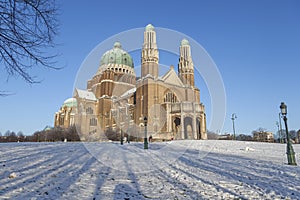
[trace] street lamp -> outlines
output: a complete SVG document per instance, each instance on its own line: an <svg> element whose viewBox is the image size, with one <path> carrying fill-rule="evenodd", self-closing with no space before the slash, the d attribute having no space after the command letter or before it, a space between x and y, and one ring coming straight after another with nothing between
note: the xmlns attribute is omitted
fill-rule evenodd
<svg viewBox="0 0 300 200"><path fill-rule="evenodd" d="M285 125L286 131L287 148L287 153L286 151L288 161L288 165L297 165L295 157L295 153L293 149L292 144L290 140L290 137L288 132L287 119L286 114L287 116L287 106L283 103L285 102L281 102L280 108L281 110L281 114L282 114Z"/></svg>
<svg viewBox="0 0 300 200"><path fill-rule="evenodd" d="M123 136L123 129L122 131L123 127L123 122L121 122L120 125L120 144L123 145L123 139L124 141Z"/></svg>
<svg viewBox="0 0 300 200"><path fill-rule="evenodd" d="M128 115L126 116L127 126L127 135L128 139L127 137L127 143L130 143L130 133L132 130L132 119L131 121L132 117L132 115L131 113L128 117Z"/></svg>
<svg viewBox="0 0 300 200"><path fill-rule="evenodd" d="M123 139L124 141L123 136L123 128L124 122L120 122L122 119L123 121L123 113L121 109L122 108L118 108L119 112L119 117L120 131L120 144L123 145Z"/></svg>
<svg viewBox="0 0 300 200"><path fill-rule="evenodd" d="M126 104L126 108L125 106L126 111L125 109L126 115L125 119L126 123L126 127L127 139L127 143L130 143L130 127L129 123L132 116L132 114L129 115L129 111L130 113L129 108L130 106L127 102Z"/></svg>
<svg viewBox="0 0 300 200"><path fill-rule="evenodd" d="M236 137L235 130L235 126L234 121L237 117L235 113L234 114L233 112L232 117L231 119L233 124L233 128L234 138L233 138L235 141Z"/></svg>
<svg viewBox="0 0 300 200"><path fill-rule="evenodd" d="M276 121L276 125L278 129L278 130L279 143L281 143L281 136L279 127L279 123L280 122Z"/></svg>
<svg viewBox="0 0 300 200"><path fill-rule="evenodd" d="M147 118L145 115L144 120L144 149L148 149L148 145L147 134Z"/></svg>
<svg viewBox="0 0 300 200"><path fill-rule="evenodd" d="M140 138L143 138L139 135L142 135L143 129L142 127L144 127L144 120L142 116L140 117L139 118L139 123L140 121L139 126L139 131L137 131L136 138L138 142Z"/></svg>

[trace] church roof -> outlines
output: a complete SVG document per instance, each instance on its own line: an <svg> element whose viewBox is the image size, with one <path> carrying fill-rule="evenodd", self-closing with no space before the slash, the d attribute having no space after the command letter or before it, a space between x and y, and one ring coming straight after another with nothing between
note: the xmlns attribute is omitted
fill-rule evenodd
<svg viewBox="0 0 300 200"><path fill-rule="evenodd" d="M169 84L178 86L183 87L184 87L184 85L176 73L174 69L174 67L171 67L169 71L162 77L161 76L162 81Z"/></svg>
<svg viewBox="0 0 300 200"><path fill-rule="evenodd" d="M104 53L101 58L100 62L100 66L111 63L114 64L120 64L128 66L133 68L134 66L133 60L131 56L128 53L122 49L122 46L120 42L115 42L114 45L113 49L110 50Z"/></svg>
<svg viewBox="0 0 300 200"><path fill-rule="evenodd" d="M84 90L76 89L76 92L79 98L90 100L95 101L97 100L93 92L88 91Z"/></svg>
<svg viewBox="0 0 300 200"><path fill-rule="evenodd" d="M131 89L122 94L120 97L121 98L134 94L136 92L136 88L135 87Z"/></svg>

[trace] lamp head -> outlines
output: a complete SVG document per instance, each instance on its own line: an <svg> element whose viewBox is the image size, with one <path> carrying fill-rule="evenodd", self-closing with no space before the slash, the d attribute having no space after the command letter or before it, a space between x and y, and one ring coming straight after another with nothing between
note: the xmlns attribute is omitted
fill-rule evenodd
<svg viewBox="0 0 300 200"><path fill-rule="evenodd" d="M231 120L232 119L233 120L237 119L237 117L235 113L233 113L232 116Z"/></svg>
<svg viewBox="0 0 300 200"><path fill-rule="evenodd" d="M281 102L280 109L281 109L281 113L284 117L287 113L287 107L284 102Z"/></svg>

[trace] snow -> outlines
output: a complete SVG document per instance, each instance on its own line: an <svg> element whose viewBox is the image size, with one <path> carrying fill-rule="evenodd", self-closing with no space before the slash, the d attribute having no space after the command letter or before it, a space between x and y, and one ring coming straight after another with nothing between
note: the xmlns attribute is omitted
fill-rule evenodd
<svg viewBox="0 0 300 200"><path fill-rule="evenodd" d="M116 142L98 143L72 143L68 142L52 143L10 143L0 144L0 199L259 199L300 199L300 166L287 166L286 153L286 144L259 143L253 142L201 140L202 141L192 141L185 140L160 143L150 143L148 151L143 149L143 144L133 142L122 145ZM300 144L293 145L296 155L296 159L300 165Z"/></svg>

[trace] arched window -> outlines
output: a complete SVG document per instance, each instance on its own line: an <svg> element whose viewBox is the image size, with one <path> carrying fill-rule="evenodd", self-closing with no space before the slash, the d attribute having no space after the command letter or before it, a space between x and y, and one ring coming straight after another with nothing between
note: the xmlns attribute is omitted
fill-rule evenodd
<svg viewBox="0 0 300 200"><path fill-rule="evenodd" d="M97 119L95 118L91 118L90 121L90 126L97 126Z"/></svg>
<svg viewBox="0 0 300 200"><path fill-rule="evenodd" d="M171 92L169 92L165 94L164 101L165 102L175 103L178 102L177 98L175 94Z"/></svg>
<svg viewBox="0 0 300 200"><path fill-rule="evenodd" d="M93 109L90 107L89 106L86 110L86 113L89 114L93 114Z"/></svg>

